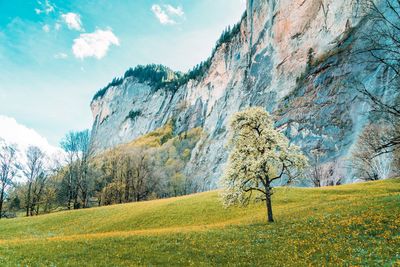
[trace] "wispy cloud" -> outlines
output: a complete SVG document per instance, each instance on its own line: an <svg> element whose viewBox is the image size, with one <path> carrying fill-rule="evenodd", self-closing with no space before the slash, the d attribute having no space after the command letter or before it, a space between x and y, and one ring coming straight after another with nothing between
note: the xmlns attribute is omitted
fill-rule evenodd
<svg viewBox="0 0 400 267"><path fill-rule="evenodd" d="M69 29L80 31L82 31L82 24L81 19L79 14L71 12L61 15L61 16L64 21Z"/></svg>
<svg viewBox="0 0 400 267"><path fill-rule="evenodd" d="M69 56L65 53L61 52L54 55L55 60L56 59L65 59Z"/></svg>
<svg viewBox="0 0 400 267"><path fill-rule="evenodd" d="M184 16L184 12L182 7L174 7L170 5L165 5L165 7L167 11L170 15L174 15L180 17Z"/></svg>
<svg viewBox="0 0 400 267"><path fill-rule="evenodd" d="M102 58L106 55L108 51L110 46L113 45L119 46L119 40L114 34L111 29L103 30L99 29L92 33L86 33L82 34L77 38L74 41L72 48L73 54L78 58L83 59L87 57L94 57L98 59Z"/></svg>
<svg viewBox="0 0 400 267"><path fill-rule="evenodd" d="M172 25L177 23L176 19L178 18L182 18L184 16L184 12L182 7L174 7L170 5L163 5L163 7L157 4L153 4L151 8L152 11L161 24L166 25Z"/></svg>
<svg viewBox="0 0 400 267"><path fill-rule="evenodd" d="M48 33L50 30L50 26L47 24L45 24L42 28L44 32Z"/></svg>
<svg viewBox="0 0 400 267"><path fill-rule="evenodd" d="M36 8L34 9L35 13L39 15L39 14L46 13L44 14L49 14L55 11L55 7L54 5L49 2L51 1L45 0L44 2L40 1L36 2L39 4L40 8Z"/></svg>
<svg viewBox="0 0 400 267"><path fill-rule="evenodd" d="M57 31L61 29L61 24L59 23L55 23L54 28L56 29L54 30L58 30Z"/></svg>

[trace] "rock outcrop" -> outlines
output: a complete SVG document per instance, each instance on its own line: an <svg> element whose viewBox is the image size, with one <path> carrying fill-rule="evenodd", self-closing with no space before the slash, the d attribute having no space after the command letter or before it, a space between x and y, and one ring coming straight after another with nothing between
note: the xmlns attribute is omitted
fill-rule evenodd
<svg viewBox="0 0 400 267"><path fill-rule="evenodd" d="M218 46L205 73L178 86L173 90L155 87L151 82L140 82L136 77L127 77L118 85L107 88L102 95L94 99L91 104L94 119L92 148L98 152L129 141L163 126L172 117L175 121L175 131L179 133L195 127L202 127L206 134L198 143L192 153L190 162L186 167L187 174L200 180L210 187L215 187L227 158L226 144L227 136L227 125L231 114L248 106L262 106L275 115L278 127L284 131L293 142L301 146L306 155L319 145L325 152L323 162L334 163L336 176L350 177L344 162L364 125L368 106L357 98L357 86L361 84L384 92L382 70L361 64L355 60L352 52L364 44L358 37L369 25L364 22L359 0L248 0L246 12L233 36Z"/></svg>

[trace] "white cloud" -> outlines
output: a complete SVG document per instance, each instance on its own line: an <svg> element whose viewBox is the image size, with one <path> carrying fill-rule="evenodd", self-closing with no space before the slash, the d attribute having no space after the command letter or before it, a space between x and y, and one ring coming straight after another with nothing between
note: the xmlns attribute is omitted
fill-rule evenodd
<svg viewBox="0 0 400 267"><path fill-rule="evenodd" d="M79 34L81 35L74 40L72 48L74 55L78 58L83 59L87 57L94 57L98 59L102 58L107 54L108 50L111 45L115 45L119 46L119 40L110 29L104 30L99 29L92 33Z"/></svg>
<svg viewBox="0 0 400 267"><path fill-rule="evenodd" d="M45 24L42 28L44 32L48 33L50 30L50 26L47 24Z"/></svg>
<svg viewBox="0 0 400 267"><path fill-rule="evenodd" d="M2 139L8 143L12 144L16 144L21 152L24 152L28 147L32 145L36 146L40 148L44 151L49 154L57 153L61 149L51 146L48 141L34 130L20 124L13 118L1 115L0 116L0 139Z"/></svg>
<svg viewBox="0 0 400 267"><path fill-rule="evenodd" d="M68 13L60 15L67 25L68 28L71 29L79 31L83 30L82 28L82 24L81 20L80 15L75 13L70 12Z"/></svg>
<svg viewBox="0 0 400 267"><path fill-rule="evenodd" d="M57 59L65 59L69 56L65 53L61 53L63 52L59 53L58 53L54 55L54 58Z"/></svg>
<svg viewBox="0 0 400 267"><path fill-rule="evenodd" d="M175 15L180 17L184 16L184 12L182 7L176 7L176 8L170 5L165 5L165 7L167 11L170 15Z"/></svg>
<svg viewBox="0 0 400 267"><path fill-rule="evenodd" d="M51 1L45 0L45 2L38 1L38 4L42 7L39 9L40 8L36 8L34 9L35 13L39 15L39 14L43 13L47 14L51 13L55 11L55 7L54 5L49 2Z"/></svg>
<svg viewBox="0 0 400 267"><path fill-rule="evenodd" d="M165 25L168 24L175 24L176 22L170 18L164 10L158 5L153 5L151 9L153 12L155 16L156 16L160 23Z"/></svg>
<svg viewBox="0 0 400 267"><path fill-rule="evenodd" d="M48 14L52 12L54 12L54 10L55 10L53 5L47 0L45 2L45 13Z"/></svg>
<svg viewBox="0 0 400 267"><path fill-rule="evenodd" d="M161 24L166 25L172 25L177 23L175 19L180 18L184 16L184 12L182 7L174 7L170 5L164 5L162 8L160 5L154 4L151 8L152 11Z"/></svg>
<svg viewBox="0 0 400 267"><path fill-rule="evenodd" d="M56 29L54 30L58 30L57 31L61 29L61 24L59 23L55 23L54 28Z"/></svg>

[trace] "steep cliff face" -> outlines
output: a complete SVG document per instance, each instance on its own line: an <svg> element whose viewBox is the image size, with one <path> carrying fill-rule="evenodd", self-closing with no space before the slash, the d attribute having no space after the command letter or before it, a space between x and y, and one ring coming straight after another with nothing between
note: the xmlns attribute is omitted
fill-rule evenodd
<svg viewBox="0 0 400 267"><path fill-rule="evenodd" d="M202 181L210 187L215 187L227 157L226 147L227 133L226 128L231 114L248 106L262 106L276 115L278 126L307 153L318 145L323 147L327 152L323 161L334 162L338 175L344 175L347 171L344 166L343 159L350 154L351 148L364 124L365 116L362 111L368 108L357 99L356 83L365 82L367 86L374 86L379 80L381 70L374 68L369 69L352 60L351 51L363 45L356 37L367 25L361 22L363 17L360 10L359 1L335 0L248 0L246 14L240 24L240 30L228 41L219 46L212 58L208 70L199 78L190 80L174 90L158 89L150 82L140 82L134 77L128 77L119 85L108 88L102 96L95 98L91 104L94 119L92 148L98 152L122 143L128 142L163 125L171 118L175 119L176 132L181 132L196 127L203 127L205 134L192 152L191 159L186 168L187 174Z"/></svg>

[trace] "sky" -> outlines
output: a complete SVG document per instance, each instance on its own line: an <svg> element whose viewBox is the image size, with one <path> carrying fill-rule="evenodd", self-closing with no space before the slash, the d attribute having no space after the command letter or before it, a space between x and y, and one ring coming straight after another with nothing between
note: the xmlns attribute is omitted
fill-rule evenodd
<svg viewBox="0 0 400 267"><path fill-rule="evenodd" d="M90 102L95 92L106 85L115 77L122 76L126 70L139 64L163 64L175 70L186 71L209 56L216 41L225 28L238 22L245 9L245 0L73 0L69 1L55 0L0 0L0 138L5 139L18 136L20 141L37 144L45 142L45 146L57 146L64 135L71 130L83 130L91 127L92 121Z"/></svg>

